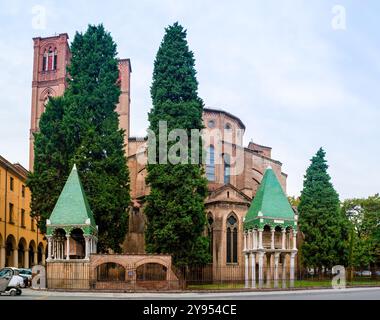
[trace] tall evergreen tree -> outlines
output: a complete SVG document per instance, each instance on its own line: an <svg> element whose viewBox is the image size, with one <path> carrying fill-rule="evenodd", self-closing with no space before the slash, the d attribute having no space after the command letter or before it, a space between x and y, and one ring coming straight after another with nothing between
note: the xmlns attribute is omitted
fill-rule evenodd
<svg viewBox="0 0 380 320"><path fill-rule="evenodd" d="M347 219L340 209L339 197L332 184L331 179L327 171L328 167L325 157L325 151L321 148L311 160L311 164L306 172L302 191L298 208L299 214L299 227L304 236L304 241L301 248L302 263L306 267L312 267L319 271L322 267L329 268L340 263L346 265L347 261L347 251L349 230Z"/></svg>
<svg viewBox="0 0 380 320"><path fill-rule="evenodd" d="M146 248L148 252L157 253L167 253L173 256L174 263L178 266L198 264L208 262L210 258L208 251L208 239L203 235L206 222L204 203L207 191L207 182L204 176L204 170L200 160L197 164L174 164L170 163L164 164L158 161L158 164L149 164L147 182L152 190L147 197L145 211L148 221L148 226L146 232ZM202 115L203 111L203 102L198 96L198 83L196 79L195 62L193 54L189 49L186 37L186 31L180 24L176 23L167 28L154 63L153 82L151 88L153 107L149 114L150 128L158 139L159 133L159 121L167 121L168 134L172 129L185 129L190 142L190 129L203 129ZM202 149L201 139L196 147ZM167 145L169 150L174 143ZM191 151L189 147L188 154L190 158ZM156 160L159 160L158 153L158 147ZM156 143L152 141L148 143Z"/></svg>
<svg viewBox="0 0 380 320"><path fill-rule="evenodd" d="M111 36L102 25L96 26L90 25L85 33L76 33L71 48L72 57L68 69L68 87L64 95L63 115L61 121L61 129L64 135L64 153L68 157L63 159L69 165L76 163L92 210L99 228L99 236L98 249L103 252L109 249L119 252L127 230L127 208L130 202L129 189L129 177L124 150L123 130L118 128L118 115L115 110L119 99L120 91L117 82L119 76L116 46ZM36 145L35 152L37 156L35 166L44 165L38 163L45 160L39 158L40 148ZM57 144L56 138L45 135L46 143ZM59 181L64 181L67 177L68 170L60 172ZM36 195L36 203L37 198L43 200L45 195Z"/></svg>
<svg viewBox="0 0 380 320"><path fill-rule="evenodd" d="M69 157L66 145L66 138L63 126L64 104L63 97L57 98L50 98L45 111L42 115L39 124L40 130L34 136L35 140L34 145L35 152L34 171L29 175L27 184L30 189L32 194L31 209L31 216L35 217L38 221L38 225L41 231L45 233L46 227L46 219L48 219L53 209L65 182L65 178L69 172Z"/></svg>

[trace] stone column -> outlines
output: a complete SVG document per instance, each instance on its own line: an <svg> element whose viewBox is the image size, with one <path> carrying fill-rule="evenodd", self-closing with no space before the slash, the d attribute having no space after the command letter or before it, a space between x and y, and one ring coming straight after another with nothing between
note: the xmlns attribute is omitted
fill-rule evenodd
<svg viewBox="0 0 380 320"><path fill-rule="evenodd" d="M245 288L249 288L249 253L246 253L245 256Z"/></svg>
<svg viewBox="0 0 380 320"><path fill-rule="evenodd" d="M259 237L258 241L259 239L258 249L261 249L259 250L263 249L263 229L259 229Z"/></svg>
<svg viewBox="0 0 380 320"><path fill-rule="evenodd" d="M253 246L253 250L256 250L257 248L257 232L254 228L252 234Z"/></svg>
<svg viewBox="0 0 380 320"><path fill-rule="evenodd" d="M251 253L251 286L252 288L256 288L256 264L255 253Z"/></svg>
<svg viewBox="0 0 380 320"><path fill-rule="evenodd" d="M282 288L286 288L286 277L287 279L286 272L286 256L288 255L284 254L283 255L282 272L282 282L283 280Z"/></svg>
<svg viewBox="0 0 380 320"><path fill-rule="evenodd" d="M61 259L61 239L59 239L55 242L57 242L57 256L60 261Z"/></svg>
<svg viewBox="0 0 380 320"><path fill-rule="evenodd" d="M51 236L47 236L48 244L48 259L47 259L48 261L52 259L52 238ZM39 249L36 249L35 256L35 262L37 265L39 261L36 260L38 260L37 255L37 250Z"/></svg>
<svg viewBox="0 0 380 320"><path fill-rule="evenodd" d="M278 253L275 253L274 260L274 287L277 288L278 288L278 281L279 275L278 277L279 273L278 271L279 265L279 259L280 253L276 252Z"/></svg>
<svg viewBox="0 0 380 320"><path fill-rule="evenodd" d="M293 250L297 250L297 232L295 229L293 232Z"/></svg>
<svg viewBox="0 0 380 320"><path fill-rule="evenodd" d="M43 265L47 264L46 263L45 251L43 249L42 254L42 258L41 256L42 259L41 264Z"/></svg>
<svg viewBox="0 0 380 320"><path fill-rule="evenodd" d="M282 230L282 250L286 250L286 230L284 227Z"/></svg>
<svg viewBox="0 0 380 320"><path fill-rule="evenodd" d="M89 243L90 239L89 236L85 236L85 259L87 259L88 261L90 253Z"/></svg>
<svg viewBox="0 0 380 320"><path fill-rule="evenodd" d="M294 252L292 252L290 258L290 287L294 287L295 273L295 257L296 253Z"/></svg>
<svg viewBox="0 0 380 320"><path fill-rule="evenodd" d="M66 260L70 260L70 235L67 235L66 238L67 238L66 243Z"/></svg>
<svg viewBox="0 0 380 320"><path fill-rule="evenodd" d="M1 247L0 248L0 268L4 268L5 266L6 254L6 250L5 246Z"/></svg>
<svg viewBox="0 0 380 320"><path fill-rule="evenodd" d="M33 258L34 265L37 265L38 263L37 259L38 261L38 257L37 248L34 252L33 250L34 260Z"/></svg>
<svg viewBox="0 0 380 320"><path fill-rule="evenodd" d="M266 256L267 265L266 270L266 277L267 287L270 288L271 284L271 276L272 260L272 255L270 252L270 254Z"/></svg>
<svg viewBox="0 0 380 320"><path fill-rule="evenodd" d="M24 253L24 268L29 268L29 250L25 250Z"/></svg>
<svg viewBox="0 0 380 320"><path fill-rule="evenodd" d="M263 266L264 252L260 252L259 255L259 275L258 273L259 279L259 288L262 288L263 280L264 279L263 272Z"/></svg>
<svg viewBox="0 0 380 320"><path fill-rule="evenodd" d="M244 235L244 250L243 248L244 252L247 250L247 233L245 230Z"/></svg>
<svg viewBox="0 0 380 320"><path fill-rule="evenodd" d="M97 241L98 240L94 239L94 252L96 255L97 251Z"/></svg>
<svg viewBox="0 0 380 320"><path fill-rule="evenodd" d="M55 248L56 247L54 238L52 238L51 241L51 248L52 246L51 255L53 259L53 256L55 260L56 259L56 255Z"/></svg>
<svg viewBox="0 0 380 320"><path fill-rule="evenodd" d="M18 268L18 251L17 249L13 249L13 266L16 268Z"/></svg>
<svg viewBox="0 0 380 320"><path fill-rule="evenodd" d="M275 230L273 227L271 230L271 250L274 250L275 248Z"/></svg>

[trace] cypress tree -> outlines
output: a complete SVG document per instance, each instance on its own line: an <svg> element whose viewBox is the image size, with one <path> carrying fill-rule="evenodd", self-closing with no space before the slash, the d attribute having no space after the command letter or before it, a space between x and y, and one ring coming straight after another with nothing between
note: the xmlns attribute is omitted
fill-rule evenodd
<svg viewBox="0 0 380 320"><path fill-rule="evenodd" d="M206 221L204 202L207 192L207 182L204 176L204 170L199 157L197 164L186 163L176 164L159 162L158 151L158 147L156 157L158 164L148 164L148 170L147 183L150 187L151 191L147 197L145 211L148 221L148 226L146 232L146 248L148 252L172 254L174 263L178 266L201 264L209 261L208 246L208 239L203 235ZM194 55L189 49L186 37L186 31L180 24L176 23L167 28L156 57L154 64L153 80L151 88L151 94L153 106L149 114L150 129L157 138L156 142L150 140L149 144L158 143L160 121L167 121L168 134L172 129L184 129L190 142L190 129L203 129L202 115L203 111L203 102L198 96L198 84L196 76ZM201 150L201 139L198 145L191 148ZM168 151L174 143L168 143ZM188 157L191 154L189 142Z"/></svg>
<svg viewBox="0 0 380 320"><path fill-rule="evenodd" d="M124 148L123 131L118 126L118 115L115 110L119 99L120 91L117 82L119 76L116 46L111 36L102 25L96 26L90 25L84 34L77 32L71 46L72 57L67 71L69 75L67 88L64 95L63 115L60 120L60 128L64 135L63 152L67 157L63 158L67 165L60 173L58 181L65 181L72 164L76 163L89 203L99 227L99 235L98 250L104 252L110 249L119 253L127 230L127 208L130 204L129 185L129 177ZM35 167L44 166L43 175L48 167L55 167L54 163L47 166L42 163L44 159L39 158L40 148L36 146L36 158ZM46 144L58 144L56 138L45 135ZM35 200L43 201L45 195L41 194ZM40 178L39 182L44 184L44 180ZM49 215L53 208L51 207L47 214Z"/></svg>
<svg viewBox="0 0 380 320"><path fill-rule="evenodd" d="M335 265L341 264L346 265L347 261L347 249L349 232L347 219L340 209L339 197L332 184L331 179L327 171L328 167L325 157L325 151L321 148L311 160L311 164L306 172L298 208L299 214L299 226L301 231L304 235L304 241L301 248L301 253L304 267L312 267L319 271L322 267L329 268Z"/></svg>
<svg viewBox="0 0 380 320"><path fill-rule="evenodd" d="M67 151L65 134L62 122L64 113L64 102L62 97L50 98L45 111L42 115L39 124L40 130L34 136L35 141L34 144L35 155L34 164L34 171L29 174L27 184L31 191L32 196L31 203L31 216L38 220L38 226L42 232L46 232L46 219L48 219L53 209L65 182L65 178L69 172L69 157Z"/></svg>

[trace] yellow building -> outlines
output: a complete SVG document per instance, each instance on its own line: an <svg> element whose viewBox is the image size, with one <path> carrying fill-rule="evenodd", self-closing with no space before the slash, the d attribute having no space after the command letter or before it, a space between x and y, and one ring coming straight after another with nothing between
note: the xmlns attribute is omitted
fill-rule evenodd
<svg viewBox="0 0 380 320"><path fill-rule="evenodd" d="M36 264L45 264L45 259L46 243L44 239L44 235L39 232L37 226L36 221L30 217L30 209L31 195L30 191L26 186L26 182L28 171L19 164L13 164L0 156L0 267L8 266L24 268L29 268Z"/></svg>

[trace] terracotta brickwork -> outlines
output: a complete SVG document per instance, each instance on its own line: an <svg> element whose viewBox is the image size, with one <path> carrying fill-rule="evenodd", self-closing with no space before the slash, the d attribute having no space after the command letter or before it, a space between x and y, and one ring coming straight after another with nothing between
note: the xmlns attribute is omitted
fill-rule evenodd
<svg viewBox="0 0 380 320"><path fill-rule="evenodd" d="M243 247L243 220L260 184L267 166L271 166L285 192L287 176L282 170L282 163L272 158L272 148L251 142L246 147L242 147L243 136L246 128L244 123L236 116L224 110L205 108L203 115L205 130L209 135L219 129L221 133L221 148L217 149L216 156L222 159L231 150L233 156L240 152L244 160L242 169L237 173L232 172L226 182L226 166L224 160L214 165L214 179L208 183L209 194L206 200L206 212L213 224L208 226L213 239L212 253L214 267L221 269L226 269L244 265ZM125 151L129 167L132 204L129 216L129 232L123 245L124 253L144 253L145 248L144 237L144 232L147 222L143 212L144 198L149 192L149 188L144 181L147 175L146 164L146 138L130 137L130 90L131 64L129 59L121 59L119 63L121 96L116 110L119 115L120 127L125 130ZM58 96L63 94L66 87L66 67L70 60L70 53L67 34L61 34L52 38L34 38L34 58L30 146L30 167L33 167L33 133L37 131L40 117L43 112L47 96ZM236 224L233 228L237 238L234 251L237 247L237 256L232 263L227 257L227 243L228 233L227 219L232 216L236 218ZM47 70L43 58L49 48L56 49L57 69ZM217 142L211 137L205 144L206 149Z"/></svg>
<svg viewBox="0 0 380 320"><path fill-rule="evenodd" d="M33 73L32 86L31 113L30 136L29 159L29 167L31 171L33 170L34 156L34 139L33 134L39 130L39 122L49 97L55 97L63 95L67 85L67 66L70 62L71 54L68 42L69 37L65 32L56 36L43 38L39 37L33 39L34 43ZM119 125L125 132L124 141L126 153L128 155L128 139L130 130L129 125L130 103L130 75L132 71L129 59L119 59L119 83L121 91L119 102L116 109L119 115Z"/></svg>
<svg viewBox="0 0 380 320"><path fill-rule="evenodd" d="M89 260L51 261L47 263L47 285L49 289L95 290L110 290L133 291L156 290L178 290L180 287L180 282L177 276L173 271L172 266L171 256L167 255L128 255L92 254ZM162 266L165 271L165 277L157 280L151 274L147 274L142 280L137 276L138 269L151 264ZM106 278L101 278L100 267L111 265L110 271L106 274ZM123 271L124 278L115 279L115 274L111 272L115 270L115 266Z"/></svg>
<svg viewBox="0 0 380 320"><path fill-rule="evenodd" d="M236 175L231 175L229 183L225 183L224 177L225 163L215 164L215 181L209 181L209 195L205 202L207 215L213 222L209 227L212 231L213 243L212 253L215 279L233 275L237 279L242 279L244 270L241 266L244 266L243 243L243 220L247 212L252 200L258 189L265 171L268 166L272 167L284 191L286 192L286 174L282 172L282 163L271 158L271 148L251 142L246 148L242 148L244 166L242 172ZM146 220L143 213L143 198L149 193L149 189L144 182L147 174L146 167L146 141L142 138L130 138L128 164L130 172L131 192L134 207L131 211L129 224L131 228L124 244L124 250L129 253L136 252L144 252L143 234L140 232L145 228ZM221 153L231 149L230 145L233 145L232 149L235 154L238 147L234 144L238 140L243 141L235 134L239 129L244 134L245 126L241 120L225 111L205 108L203 118L206 132L218 129L223 133L227 126L232 132L232 141L227 139L231 136L222 136ZM237 261L227 262L227 219L233 215L237 220ZM215 143L212 137L208 143ZM231 272L231 270L240 270L241 272Z"/></svg>

